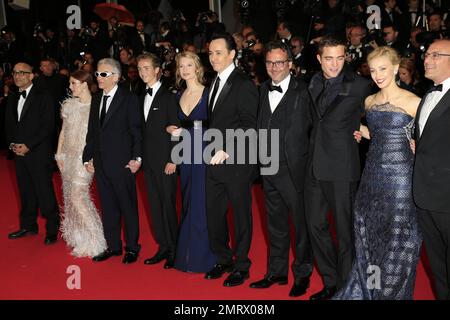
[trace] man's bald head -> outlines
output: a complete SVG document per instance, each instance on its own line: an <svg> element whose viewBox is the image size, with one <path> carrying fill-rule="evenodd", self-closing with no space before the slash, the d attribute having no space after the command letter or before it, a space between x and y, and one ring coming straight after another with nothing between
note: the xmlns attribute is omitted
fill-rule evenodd
<svg viewBox="0 0 450 320"><path fill-rule="evenodd" d="M437 40L431 44L426 53L424 64L425 68L425 77L433 81L437 84L441 83L448 78L450 78L450 39L441 39Z"/></svg>
<svg viewBox="0 0 450 320"><path fill-rule="evenodd" d="M14 81L16 85L19 89L19 91L22 91L28 88L32 83L34 76L32 68L29 64L22 62L15 64L13 71L13 75Z"/></svg>

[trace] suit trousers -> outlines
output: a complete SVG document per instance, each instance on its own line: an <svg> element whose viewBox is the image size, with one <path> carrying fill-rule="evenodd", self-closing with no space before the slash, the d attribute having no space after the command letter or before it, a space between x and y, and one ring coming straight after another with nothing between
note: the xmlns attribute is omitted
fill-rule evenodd
<svg viewBox="0 0 450 320"><path fill-rule="evenodd" d="M418 214L419 221L423 236L426 251L433 275L435 292L438 300L450 300L450 215L445 213L431 211L419 209Z"/></svg>
<svg viewBox="0 0 450 320"><path fill-rule="evenodd" d="M293 246L295 257L292 267L294 278L298 279L310 276L313 270L313 262L312 249L306 220L304 202L304 192L297 192L289 173L287 165L281 165L277 174L270 176L263 176L263 185L264 189L267 214L267 222L269 237L269 244L270 248L269 252L268 271L266 276L287 276L289 267L290 233L289 216L294 228Z"/></svg>
<svg viewBox="0 0 450 320"><path fill-rule="evenodd" d="M251 182L247 181L225 183L218 180L211 174L210 170L207 169L206 185L207 219L208 232L211 250L218 258L218 264L234 264L234 270L246 272L250 269L251 262L248 257L252 236L252 211ZM228 203L230 202L233 210L234 224L234 242L235 248L233 251L229 245L229 231L227 219Z"/></svg>
<svg viewBox="0 0 450 320"><path fill-rule="evenodd" d="M159 250L165 252L167 251L173 254L175 253L176 247L178 224L176 208L176 198L177 174L165 175L163 166L159 171L157 171L149 167L144 169L144 173L147 186L147 193L151 211L151 215L152 227L156 241L159 246Z"/></svg>
<svg viewBox="0 0 450 320"><path fill-rule="evenodd" d="M20 221L21 228L38 230L37 217L39 208L41 213L46 219L46 232L50 235L57 235L59 228L59 211L52 180L52 167L50 161L48 165L38 165L35 163L30 163L22 159L16 158L16 175L21 202Z"/></svg>
<svg viewBox="0 0 450 320"><path fill-rule="evenodd" d="M125 232L126 250L139 251L140 247L138 243L139 233L139 223L137 202L136 183L135 175L127 168L123 168L122 172L116 176L112 177L105 174L102 169L96 167L95 174L96 181L101 203L102 211L102 218L105 238L108 244L108 248L114 251L118 251L122 249L121 233L122 217L125 225Z"/></svg>
<svg viewBox="0 0 450 320"><path fill-rule="evenodd" d="M345 285L346 280L352 266L354 254L353 208L357 185L357 182L345 181L319 181L313 175L311 167L308 173L305 188L307 221L312 242L314 256L323 279L325 286L341 288ZM333 213L336 231L337 249L333 242L327 217L329 210Z"/></svg>

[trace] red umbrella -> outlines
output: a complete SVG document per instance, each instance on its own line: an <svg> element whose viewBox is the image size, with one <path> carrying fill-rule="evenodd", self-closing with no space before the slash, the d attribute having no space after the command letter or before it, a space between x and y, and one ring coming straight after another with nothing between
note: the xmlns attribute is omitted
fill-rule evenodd
<svg viewBox="0 0 450 320"><path fill-rule="evenodd" d="M94 11L98 16L104 20L108 20L112 17L116 17L118 21L124 24L134 24L134 17L132 13L126 9L123 5L119 5L114 3L101 3L94 6Z"/></svg>

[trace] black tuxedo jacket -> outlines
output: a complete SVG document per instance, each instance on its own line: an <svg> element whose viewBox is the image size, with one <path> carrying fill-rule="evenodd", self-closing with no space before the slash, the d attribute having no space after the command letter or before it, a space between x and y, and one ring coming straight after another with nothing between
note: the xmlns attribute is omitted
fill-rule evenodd
<svg viewBox="0 0 450 320"><path fill-rule="evenodd" d="M143 163L144 169L150 167L154 170L163 172L165 165L171 161L171 152L173 145L177 142L172 142L170 134L167 133L166 126L173 125L179 126L177 114L177 102L174 94L170 92L162 85L157 92L154 98L146 122L144 115L144 103L146 93L140 96L141 116L143 132Z"/></svg>
<svg viewBox="0 0 450 320"><path fill-rule="evenodd" d="M142 43L141 38L136 29L132 34L131 39L131 47L132 45L134 55L136 56L142 53L145 51L149 52L151 49L151 38L149 34L144 33L145 45Z"/></svg>
<svg viewBox="0 0 450 320"><path fill-rule="evenodd" d="M226 150L226 129L241 129L245 130L250 129L256 130L258 103L258 91L254 83L236 68L228 78L218 97L213 111L211 104L208 106L209 116L209 129L219 129L223 136L223 150L231 156L234 152L235 157L233 165L228 159L223 165L207 166L214 178L222 182L239 182L253 180L257 174L257 168L256 164L240 164L236 164L238 155L236 138L234 143L235 147L234 150ZM247 161L250 150L247 144L245 149Z"/></svg>
<svg viewBox="0 0 450 320"><path fill-rule="evenodd" d="M53 148L52 147L54 135L55 116L53 100L51 96L34 85L30 91L26 99L22 110L20 123L18 120L18 114L17 109L19 97L17 93L10 95L7 102L5 120L6 137L8 145L12 143L24 143L30 150L23 159L32 165L37 164L41 165L46 164L50 165L52 161Z"/></svg>
<svg viewBox="0 0 450 320"><path fill-rule="evenodd" d="M313 172L316 179L326 181L358 181L360 178L360 165L358 144L354 138L353 134L355 130L359 130L361 116L363 112L365 99L370 93L370 81L357 75L350 71L343 69L344 75L340 92L336 98L330 104L323 115L320 112L318 107L315 102L313 93L315 84L318 76L313 77L308 87L308 92L310 96L311 106L310 110L313 123L313 127L310 142L310 152L309 157L310 163L313 167Z"/></svg>
<svg viewBox="0 0 450 320"><path fill-rule="evenodd" d="M290 176L298 192L304 191L304 184L308 157L309 141L309 136L312 125L309 109L309 97L304 83L291 77L288 89L277 107L286 107L286 121L285 136L279 138L284 140L279 142L284 144L285 156L287 160L288 168ZM268 93L269 93L268 86L272 80L268 80L260 87L260 103L258 119L258 129L263 127L261 115L263 108L270 108Z"/></svg>
<svg viewBox="0 0 450 320"><path fill-rule="evenodd" d="M94 159L94 166L96 170L103 170L103 173L112 177L116 177L130 169L125 168L129 161L142 156L142 133L141 129L142 123L141 114L137 98L124 89L119 86L106 114L103 125L101 127L99 117L102 92L95 94L92 99L88 128L88 132L86 138L86 145L83 154L83 162Z"/></svg>
<svg viewBox="0 0 450 320"><path fill-rule="evenodd" d="M418 207L432 211L450 213L450 89L442 98L431 113L429 117L422 133L419 132L419 126L420 114L427 95L423 97L418 109L415 124L416 151L413 180L413 187L414 199Z"/></svg>

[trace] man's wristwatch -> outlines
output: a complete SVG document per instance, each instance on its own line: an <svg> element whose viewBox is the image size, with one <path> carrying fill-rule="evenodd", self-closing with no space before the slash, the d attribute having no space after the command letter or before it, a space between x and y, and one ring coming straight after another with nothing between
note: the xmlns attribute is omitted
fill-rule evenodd
<svg viewBox="0 0 450 320"><path fill-rule="evenodd" d="M140 164L142 163L142 158L140 157L136 157L135 160L136 161Z"/></svg>

